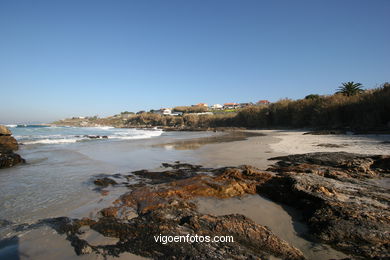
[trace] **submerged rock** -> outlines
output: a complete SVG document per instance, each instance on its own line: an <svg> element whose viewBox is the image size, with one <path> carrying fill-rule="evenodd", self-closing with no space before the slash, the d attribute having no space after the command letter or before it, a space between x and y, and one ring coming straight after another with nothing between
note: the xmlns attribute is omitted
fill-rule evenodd
<svg viewBox="0 0 390 260"><path fill-rule="evenodd" d="M95 180L94 179L94 184L98 186L106 187L110 185L116 185L117 183L116 181L110 178L106 177L102 178L99 178Z"/></svg>
<svg viewBox="0 0 390 260"><path fill-rule="evenodd" d="M92 139L106 139L109 137L105 135L104 136L96 135L84 135L83 137L89 138Z"/></svg>
<svg viewBox="0 0 390 260"><path fill-rule="evenodd" d="M20 163L24 163L25 161L20 155L13 152L9 150L0 150L0 169L3 168L7 168L11 167Z"/></svg>

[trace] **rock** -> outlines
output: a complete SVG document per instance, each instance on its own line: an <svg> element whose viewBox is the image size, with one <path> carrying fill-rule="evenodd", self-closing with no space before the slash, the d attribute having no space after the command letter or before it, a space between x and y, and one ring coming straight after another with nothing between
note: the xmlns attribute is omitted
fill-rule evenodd
<svg viewBox="0 0 390 260"><path fill-rule="evenodd" d="M0 136L0 149L6 149L14 151L18 150L18 144L15 138L11 136Z"/></svg>
<svg viewBox="0 0 390 260"><path fill-rule="evenodd" d="M21 156L13 152L14 151L18 150L18 144L15 138L11 136L11 133L7 127L0 125L0 168L8 168L20 163L25 162L25 160L21 158Z"/></svg>
<svg viewBox="0 0 390 260"><path fill-rule="evenodd" d="M347 133L345 130L319 130L317 131L313 131L304 133L304 135L343 135Z"/></svg>
<svg viewBox="0 0 390 260"><path fill-rule="evenodd" d="M162 166L166 168L179 169L184 169L197 170L201 168L203 166L199 165L195 165L186 163L181 163L178 161L172 164L168 163L162 163Z"/></svg>
<svg viewBox="0 0 390 260"><path fill-rule="evenodd" d="M305 172L315 172L320 175L337 178L338 175L361 179L370 178L381 176L387 176L390 172L390 155L365 155L342 152L320 152L316 153L300 154L270 158L269 160L278 160L275 167L271 167L269 170L281 172L286 172L286 170Z"/></svg>
<svg viewBox="0 0 390 260"><path fill-rule="evenodd" d="M84 137L92 139L106 139L109 137L107 136L93 135L85 135L82 137Z"/></svg>
<svg viewBox="0 0 390 260"><path fill-rule="evenodd" d="M338 249L356 256L372 259L384 259L390 257L389 251L390 245L390 212L389 208L390 194L389 189L378 186L372 179L388 176L390 169L390 156L372 156L344 153L310 153L304 154L278 157L273 159L281 160L271 169L280 173L277 176L258 186L258 192L276 201L296 207L302 211L312 233L320 240L333 246Z"/></svg>
<svg viewBox="0 0 390 260"><path fill-rule="evenodd" d="M94 184L98 186L106 187L110 185L116 185L117 183L116 181L110 178L106 177L102 178L101 178L94 180Z"/></svg>
<svg viewBox="0 0 390 260"><path fill-rule="evenodd" d="M198 213L197 206L190 200L202 196L225 198L256 193L256 186L270 179L272 175L249 166L231 167L212 169L182 165L160 173L143 170L136 173L152 181L158 180L158 183L152 185L148 184L138 187L132 187L132 190L120 197L113 206L100 211L100 217L94 220L88 219L55 221L57 230L67 235L67 239L75 249L76 254L92 252L109 256L118 256L122 253L128 252L146 257L158 259L266 259L277 257L284 259L305 259L301 252L276 236L267 228L256 223L244 216L238 214L222 216L215 216ZM91 245L80 236L81 228L87 226L105 236L119 239L118 243L111 245ZM197 240L199 236L213 238L217 236L228 236L233 241L224 243L211 242L205 243L193 243L184 241L187 236ZM182 236L183 241L179 243L167 243L155 240L159 235L162 239L166 236ZM185 178L178 178L182 170L194 171Z"/></svg>
<svg viewBox="0 0 390 260"><path fill-rule="evenodd" d="M3 168L7 168L11 167L20 163L24 163L25 161L21 156L9 150L8 151L0 150L0 169Z"/></svg>
<svg viewBox="0 0 390 260"><path fill-rule="evenodd" d="M345 144L334 144L326 143L322 143L320 144L316 145L320 147L333 148L342 148L349 145Z"/></svg>
<svg viewBox="0 0 390 260"><path fill-rule="evenodd" d="M0 125L0 136L8 136L12 135L11 131L5 126L4 125Z"/></svg>
<svg viewBox="0 0 390 260"><path fill-rule="evenodd" d="M378 179L387 177L390 170L390 156L365 155L344 153L312 153L273 158L279 161L270 169L278 174L261 171L251 166L227 167L214 169L188 165L177 162L177 166L164 164L168 169L160 172L138 171L129 176L122 177L142 179L137 185L128 185L130 191L118 198L111 207L103 209L95 219L75 219L59 218L45 221L67 237L77 254L93 253L116 257L126 252L157 259L268 259L272 258L289 259L304 259L304 254L276 236L268 229L239 214L216 216L200 213L193 200L200 197L228 198L258 193L302 211L303 216L315 238L350 255L355 259L389 259L390 235L389 189L379 186ZM186 243L164 243L154 240L173 236L188 236L232 236L235 242L221 243ZM82 228L86 226L107 237L119 238L117 243L108 245L91 245L81 237ZM119 175L114 176L119 179Z"/></svg>

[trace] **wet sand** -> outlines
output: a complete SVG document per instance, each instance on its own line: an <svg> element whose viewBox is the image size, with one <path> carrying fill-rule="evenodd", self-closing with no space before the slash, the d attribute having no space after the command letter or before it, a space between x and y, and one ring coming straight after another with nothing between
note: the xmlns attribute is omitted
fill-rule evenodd
<svg viewBox="0 0 390 260"><path fill-rule="evenodd" d="M244 131L237 131L216 133L216 134L210 137L202 138L196 138L189 140L182 140L174 142L159 144L154 147L161 147L168 151L173 150L195 150L194 157L188 162L198 163L206 167L217 167L247 165L251 165L265 170L272 162L268 161L268 158L283 155L286 153L280 152L274 152L269 145L280 142L277 131L247 130Z"/></svg>
<svg viewBox="0 0 390 260"><path fill-rule="evenodd" d="M218 216L232 214L241 214L246 216L258 224L266 226L275 234L285 241L301 250L308 259L324 260L333 259L340 259L348 256L333 249L329 246L311 241L307 225L299 221L300 213L287 206L282 206L258 195L250 195L239 198L232 198L220 200L209 198L203 198L196 201L201 213L209 214Z"/></svg>

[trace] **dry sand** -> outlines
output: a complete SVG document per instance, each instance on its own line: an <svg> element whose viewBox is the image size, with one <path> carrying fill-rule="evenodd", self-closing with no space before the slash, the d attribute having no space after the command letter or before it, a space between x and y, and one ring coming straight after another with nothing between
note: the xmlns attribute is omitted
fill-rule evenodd
<svg viewBox="0 0 390 260"><path fill-rule="evenodd" d="M200 147L197 154L200 158L200 163L206 166L212 167L231 166L236 166L246 164L254 166L264 170L274 162L268 160L269 158L289 154L296 154L314 152L339 152L341 151L353 153L370 154L390 154L390 135L304 135L305 131L267 130L253 130L248 132L264 134L264 136L249 137L248 139L238 141L209 144Z"/></svg>
<svg viewBox="0 0 390 260"><path fill-rule="evenodd" d="M390 135L373 135L375 134L366 135L304 135L305 131L274 131L270 130L261 132L277 137L281 141L270 144L270 148L276 153L281 152L291 154L296 154L314 152L337 152L341 151L353 153L368 154L390 154Z"/></svg>

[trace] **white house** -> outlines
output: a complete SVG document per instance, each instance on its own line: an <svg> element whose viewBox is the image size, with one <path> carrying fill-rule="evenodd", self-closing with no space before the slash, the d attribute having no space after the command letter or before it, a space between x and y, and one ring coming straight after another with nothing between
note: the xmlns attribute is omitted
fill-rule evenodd
<svg viewBox="0 0 390 260"><path fill-rule="evenodd" d="M159 114L166 115L171 115L172 114L172 110L168 108L161 108L159 112Z"/></svg>
<svg viewBox="0 0 390 260"><path fill-rule="evenodd" d="M218 109L216 110L221 109L224 107L220 104L215 104L210 107L213 109Z"/></svg>

